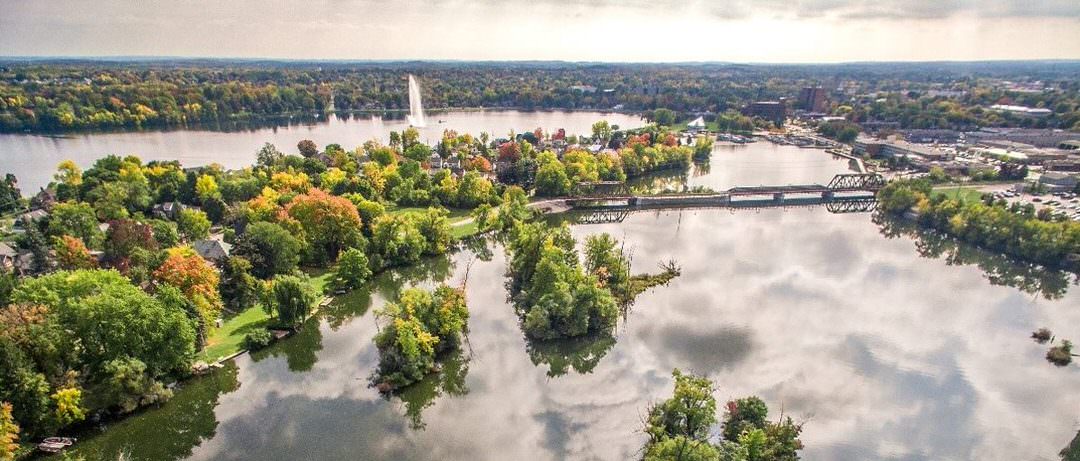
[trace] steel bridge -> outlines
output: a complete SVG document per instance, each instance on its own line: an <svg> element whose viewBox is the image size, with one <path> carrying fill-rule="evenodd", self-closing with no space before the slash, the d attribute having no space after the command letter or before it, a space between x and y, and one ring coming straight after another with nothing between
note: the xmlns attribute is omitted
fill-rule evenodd
<svg viewBox="0 0 1080 461"><path fill-rule="evenodd" d="M787 208L824 206L828 212L837 214L852 213L864 213L876 210L877 200L871 196L836 198L831 200L811 199L801 199L797 201L781 203L766 200L754 201L736 201L726 207L738 210L757 210L769 208ZM593 224L616 223L622 222L633 213L656 211L660 209L678 209L683 210L712 209L719 208L715 206L690 205L686 206L673 206L660 208L654 207L637 207L628 205L602 208L588 208L570 212L574 222L580 224Z"/></svg>
<svg viewBox="0 0 1080 461"><path fill-rule="evenodd" d="M838 174L826 185L816 184L769 186L741 186L732 188L722 192L702 194L635 195L628 193L623 183L613 182L582 183L574 189L578 194L564 200L568 207L578 209L593 209L626 206L654 208L698 206L738 206L740 201L748 200L756 203L760 201L757 197L768 197L774 202L781 205L794 201L802 201L809 196L820 198L821 203L839 199L865 198L868 192L870 198L886 184L884 178L877 174ZM852 195L861 193L865 195Z"/></svg>

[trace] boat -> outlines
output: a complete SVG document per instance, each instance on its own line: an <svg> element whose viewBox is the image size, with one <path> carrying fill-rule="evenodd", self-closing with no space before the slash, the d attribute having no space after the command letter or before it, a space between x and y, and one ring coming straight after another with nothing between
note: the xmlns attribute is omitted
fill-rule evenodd
<svg viewBox="0 0 1080 461"><path fill-rule="evenodd" d="M66 448L74 444L77 440L76 438L66 437L50 437L43 439L43 441L37 445L38 450L49 453L58 453L62 451Z"/></svg>

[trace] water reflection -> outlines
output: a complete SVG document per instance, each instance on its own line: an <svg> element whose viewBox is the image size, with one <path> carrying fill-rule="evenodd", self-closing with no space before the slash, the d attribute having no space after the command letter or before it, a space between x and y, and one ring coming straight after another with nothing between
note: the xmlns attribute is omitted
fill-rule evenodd
<svg viewBox="0 0 1080 461"><path fill-rule="evenodd" d="M718 399L755 394L805 424L803 459L974 459L985 460L1052 459L1075 434L1080 383L1080 367L1055 368L1044 363L1046 347L1028 339L1031 331L1044 326L1063 338L1080 338L1080 296L1076 290L1052 289L1056 282L1034 279L1013 285L1002 282L1038 273L988 254L989 264L966 249L935 251L915 236L873 222L870 214L832 214L820 207L779 210L692 210L633 213L620 222L572 226L575 239L605 231L622 240L634 255L632 273L655 271L655 261L677 260L683 271L669 286L642 294L613 338L563 348L527 343L504 287L506 262L499 244L486 244L490 260L466 249L415 271L381 275L366 293L340 298L311 329L320 331L314 363L297 372L284 351L255 360L243 356L236 362L238 389L216 396L216 405L182 404L186 389L162 409L173 408L175 419L217 421L214 429L192 429L195 434L158 433L149 411L114 425L131 427L79 442L97 450L88 459L107 458L124 446L143 447L145 459L242 460L340 459L487 460L635 459L643 442L640 418L648 403L671 394L670 371L676 367L705 374L720 386ZM470 315L467 361L405 394L386 399L367 384L379 358L371 339L378 330L371 313L407 285L460 284L467 272ZM735 175L739 155L758 155L748 147L725 167L715 156L710 175ZM817 177L791 177L791 181L819 181ZM169 437L185 439L173 447ZM833 172L819 171L826 182Z"/></svg>
<svg viewBox="0 0 1080 461"><path fill-rule="evenodd" d="M81 440L71 453L76 458L81 457L91 460L116 458L117 453L127 453L132 461L148 460L177 459L190 456L193 448L205 440L214 437L218 424L214 411L222 394L235 391L239 387L237 364L229 362L223 368L187 382L176 394L174 398L161 406L147 409L132 417L107 425L94 432L105 431L106 436L95 436L93 432L80 436Z"/></svg>
<svg viewBox="0 0 1080 461"><path fill-rule="evenodd" d="M882 235L888 238L910 238L915 240L915 247L919 255L927 258L944 259L948 265L975 265L980 269L991 284L1014 287L1028 293L1039 295L1050 300L1062 298L1068 290L1069 286L1080 283L1080 277L1065 271L1048 269L1035 265L1013 260L1004 255L983 250L973 246L960 242L953 238L918 226L913 222L878 213L873 218L874 222L880 226Z"/></svg>
<svg viewBox="0 0 1080 461"><path fill-rule="evenodd" d="M430 374L422 380L385 396L388 399L399 399L405 407L404 415L409 419L411 429L422 429L426 427L422 418L423 410L433 405L437 399L443 395L458 397L466 395L468 391L465 379L468 373L470 357L460 349L455 349L439 357L440 369L435 373Z"/></svg>
<svg viewBox="0 0 1080 461"><path fill-rule="evenodd" d="M606 334L596 334L582 337L557 340L542 341L527 339L527 345L526 350L533 364L539 366L547 366L547 377L558 377L567 374L571 369L580 374L591 373L600 361L612 348L616 344L616 340L613 336Z"/></svg>
<svg viewBox="0 0 1080 461"><path fill-rule="evenodd" d="M320 319L312 318L307 321L289 337L289 341L279 341L268 347L250 354L252 361L258 362L270 357L284 357L289 370L293 372L303 372L310 371L316 364L318 352L322 350L322 334L319 327Z"/></svg>

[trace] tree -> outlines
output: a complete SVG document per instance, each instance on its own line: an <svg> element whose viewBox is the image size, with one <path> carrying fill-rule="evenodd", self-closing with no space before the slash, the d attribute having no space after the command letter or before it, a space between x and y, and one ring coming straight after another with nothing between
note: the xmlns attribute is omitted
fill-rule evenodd
<svg viewBox="0 0 1080 461"><path fill-rule="evenodd" d="M675 112L664 108L658 108L653 111L652 117L652 121L661 126L670 126L675 124L676 120L676 116Z"/></svg>
<svg viewBox="0 0 1080 461"><path fill-rule="evenodd" d="M298 150L305 158L309 158L313 157L319 153L317 145L313 141L306 139L300 141L297 145Z"/></svg>
<svg viewBox="0 0 1080 461"><path fill-rule="evenodd" d="M494 202L496 198L494 187L490 181L482 177L475 172L471 171L464 174L458 186L456 197L456 205L461 208L474 208L480 204Z"/></svg>
<svg viewBox="0 0 1080 461"><path fill-rule="evenodd" d="M336 289L350 290L358 287L370 278L372 274L367 256L361 250L354 248L350 248L343 252L337 262L334 279L334 285Z"/></svg>
<svg viewBox="0 0 1080 461"><path fill-rule="evenodd" d="M336 260L339 254L343 249L361 245L363 238L361 232L361 222L356 206L344 197L330 195L321 190L312 188L307 193L296 196L285 208L285 213L291 218L296 220L302 229L309 253L309 261L323 263Z"/></svg>
<svg viewBox="0 0 1080 461"><path fill-rule="evenodd" d="M171 285L181 290L187 298L196 305L205 324L212 324L221 312L222 305L218 287L220 280L216 269L190 247L176 247L167 250L167 256L165 260L153 275L155 281Z"/></svg>
<svg viewBox="0 0 1080 461"><path fill-rule="evenodd" d="M258 165L266 167L270 167L274 165L286 156L281 152L271 143L266 143L256 152L256 160Z"/></svg>
<svg viewBox="0 0 1080 461"><path fill-rule="evenodd" d="M555 197L568 195L571 188L571 184L564 165L556 159L552 160L542 161L539 168L536 173L535 184L537 195Z"/></svg>
<svg viewBox="0 0 1080 461"><path fill-rule="evenodd" d="M18 443L20 429L12 414L12 405L7 402L0 402L0 461L14 461L16 452L19 448Z"/></svg>
<svg viewBox="0 0 1080 461"><path fill-rule="evenodd" d="M282 274L290 272L297 267L303 248L303 242L277 224L265 222L258 222L249 225L244 233L239 236L233 250L233 254L248 259L252 265L252 273L259 278L267 279L276 274Z"/></svg>
<svg viewBox="0 0 1080 461"><path fill-rule="evenodd" d="M646 431L653 442L668 437L682 436L696 440L705 440L709 435L709 430L716 422L716 401L713 395L714 389L712 384L707 378L684 374L676 368L672 373L675 380L675 389L672 398L655 405L650 409Z"/></svg>
<svg viewBox="0 0 1080 461"><path fill-rule="evenodd" d="M233 256L224 262L220 278L219 289L224 308L236 312L241 312L255 305L258 300L259 281L251 274L252 264L246 259L239 256Z"/></svg>
<svg viewBox="0 0 1080 461"><path fill-rule="evenodd" d="M414 288L403 291L396 302L388 303L378 312L379 318L387 320L387 324L374 338L380 357L377 380L380 389L389 390L415 383L433 370L438 353L457 348L466 329L469 314L463 291L441 284L432 292Z"/></svg>
<svg viewBox="0 0 1080 461"><path fill-rule="evenodd" d="M607 288L623 302L627 302L630 289L630 262L618 245L620 243L608 234L604 233L587 237L585 243L585 270L589 273L595 275L603 286Z"/></svg>
<svg viewBox="0 0 1080 461"><path fill-rule="evenodd" d="M213 176L208 174L203 174L196 179L195 187L196 195L201 203L205 203L213 199L221 199L221 193L217 182Z"/></svg>
<svg viewBox="0 0 1080 461"><path fill-rule="evenodd" d="M97 260L89 252L87 248L80 239L67 235L58 238L54 238L54 250L58 266L62 269L70 270L77 269L91 269L97 267Z"/></svg>
<svg viewBox="0 0 1080 461"><path fill-rule="evenodd" d="M428 246L425 236L410 222L406 216L397 216L387 215L378 219L372 227L371 252L369 253L375 257L373 267L380 268L411 264L419 261Z"/></svg>
<svg viewBox="0 0 1080 461"><path fill-rule="evenodd" d="M47 229L47 235L53 237L59 237L67 235L80 239L87 245L94 248L98 247L102 241L102 234L99 228L99 223L93 208L85 202L66 202L55 205L50 214Z"/></svg>
<svg viewBox="0 0 1080 461"><path fill-rule="evenodd" d="M151 227L153 237L160 248L167 248L175 246L181 241L177 224L170 221L156 219L147 221Z"/></svg>
<svg viewBox="0 0 1080 461"><path fill-rule="evenodd" d="M607 142L611 139L612 133L612 128L606 120L602 120L594 123L592 126L592 135L593 139L606 145Z"/></svg>
<svg viewBox="0 0 1080 461"><path fill-rule="evenodd" d="M418 130L414 127L410 126L403 131L401 136L402 146L402 150L407 150L411 147L419 142L419 138L420 134Z"/></svg>
<svg viewBox="0 0 1080 461"><path fill-rule="evenodd" d="M0 212L7 212L21 209L24 205L20 190L17 185L17 180L15 175L8 173L0 183Z"/></svg>
<svg viewBox="0 0 1080 461"><path fill-rule="evenodd" d="M675 379L675 389L671 398L653 405L649 410L645 431L650 436L644 451L646 460L729 460L752 461L795 461L802 446L798 438L801 428L788 418L781 422L773 423L765 419L767 411L759 398L752 397L728 403L728 416L725 424L724 439L714 444L709 440L711 429L717 422L713 383L705 377L684 374L677 369L672 372Z"/></svg>
<svg viewBox="0 0 1080 461"><path fill-rule="evenodd" d="M202 210L188 209L184 209L180 211L177 221L179 231L188 241L192 241L204 239L208 237L211 223L206 214Z"/></svg>
<svg viewBox="0 0 1080 461"><path fill-rule="evenodd" d="M150 225L129 219L111 221L104 246L104 260L110 266L119 270L124 273L128 273L134 268L139 268L148 262L148 253L156 251L159 247L154 237L153 229Z"/></svg>
<svg viewBox="0 0 1080 461"><path fill-rule="evenodd" d="M312 286L306 278L294 275L277 276L273 281L272 292L274 304L278 314L279 321L284 325L291 327L297 327L305 320L316 302L316 295Z"/></svg>
<svg viewBox="0 0 1080 461"><path fill-rule="evenodd" d="M85 412L82 402L82 390L76 387L67 387L58 390L50 396L55 407L55 419L60 426L67 426L85 419Z"/></svg>
<svg viewBox="0 0 1080 461"><path fill-rule="evenodd" d="M45 306L50 313L42 325L55 327L54 333L44 336L52 338L54 350L63 352L38 363L49 363L57 370L82 370L77 379L83 383L101 383L113 375L107 364L116 360L138 360L143 365L147 380L154 382L165 375L187 373L195 350L195 334L193 326L186 313L166 306L137 287L117 272L109 270L79 270L75 271L60 271L25 281L12 296L14 302ZM107 408L121 403L107 395L95 395L93 409ZM50 377L50 382L64 383L61 375ZM62 385L57 390L70 386ZM45 392L46 401L50 392Z"/></svg>

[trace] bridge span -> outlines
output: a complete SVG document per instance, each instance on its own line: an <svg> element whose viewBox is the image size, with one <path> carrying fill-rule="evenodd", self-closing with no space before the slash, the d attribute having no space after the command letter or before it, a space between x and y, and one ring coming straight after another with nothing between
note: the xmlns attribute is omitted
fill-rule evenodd
<svg viewBox="0 0 1080 461"><path fill-rule="evenodd" d="M637 195L625 193L625 188L613 190L609 193L595 193L561 199L561 203L548 202L552 209L563 209L590 210L627 207L645 209L668 208L788 206L826 204L832 202L844 202L874 200L874 194L886 184L884 178L876 174L838 174L826 185L815 184L771 186L742 186L715 193L686 194Z"/></svg>

